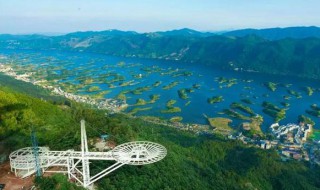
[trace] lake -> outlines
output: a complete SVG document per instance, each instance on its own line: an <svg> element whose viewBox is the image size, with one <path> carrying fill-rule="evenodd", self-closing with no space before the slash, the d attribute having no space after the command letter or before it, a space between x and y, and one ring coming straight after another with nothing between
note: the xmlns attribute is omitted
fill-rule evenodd
<svg viewBox="0 0 320 190"><path fill-rule="evenodd" d="M89 95L108 98L124 98L130 106L125 112L131 113L134 109L135 115L150 115L168 119L178 116L183 118L182 122L207 124L204 114L210 117L227 117L233 120L232 125L236 127L242 120L233 118L223 113L223 109L230 109L230 104L237 102L249 107L257 114L263 116L264 120L262 128L264 132L273 122L273 118L263 112L262 102L267 101L272 103L280 108L284 108L283 102L290 104L286 111L286 118L281 120L280 124L296 123L299 115L304 114L319 124L319 119L306 113L312 104L320 105L320 81L291 77L270 75L250 72L241 72L222 70L207 66L194 63L192 64L170 61L132 58L117 57L91 53L75 52L45 51L17 50L0 50L0 63L10 64L17 72L35 72L34 80L48 79L52 85L58 85L76 94ZM208 103L208 98L222 96L224 101L212 104ZM265 86L268 81L277 84L276 90L272 91ZM305 89L307 86L314 89L314 93L310 97ZM167 113L172 107L180 108L181 112ZM288 93L288 89L300 94L300 98ZM166 105L171 99L177 101L172 105ZM243 103L243 99L250 100L252 104ZM153 95L160 95L158 99L151 100ZM185 97L179 96L179 89Z"/></svg>

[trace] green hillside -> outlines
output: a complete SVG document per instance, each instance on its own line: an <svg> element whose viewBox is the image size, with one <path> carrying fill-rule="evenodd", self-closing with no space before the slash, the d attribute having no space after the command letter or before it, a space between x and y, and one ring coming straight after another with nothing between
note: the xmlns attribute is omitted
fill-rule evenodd
<svg viewBox="0 0 320 190"><path fill-rule="evenodd" d="M15 92L12 87L1 85L0 90L0 144L6 151L0 154L8 154L11 150L31 145L30 134L32 125L36 130L40 146L48 146L53 150L79 149L80 141L80 131L79 120L86 119L88 139L96 138L102 133L107 133L111 135L111 139L118 144L129 141L138 140L149 140L163 144L169 150L166 158L157 163L140 167L130 166L125 166L108 176L102 179L97 183L98 189L113 189L117 190L140 189L222 189L320 189L320 168L316 166L310 168L307 163L294 161L283 162L274 150L267 151L252 147L247 147L240 142L227 140L219 136L196 135L188 132L184 132L164 126L151 124L139 119L133 119L121 114L106 117L104 111L95 110L76 103L66 104L54 104L54 102L36 98L25 94ZM41 189L74 189L61 174L50 178L37 179L37 183ZM92 173L96 173L105 166L105 162L91 162ZM48 94L48 98L52 97Z"/></svg>

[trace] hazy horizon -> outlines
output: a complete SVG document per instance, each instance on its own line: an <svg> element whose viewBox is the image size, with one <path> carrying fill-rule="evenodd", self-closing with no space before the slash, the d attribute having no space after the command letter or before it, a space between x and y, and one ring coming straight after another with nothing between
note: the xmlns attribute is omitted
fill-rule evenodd
<svg viewBox="0 0 320 190"><path fill-rule="evenodd" d="M0 0L0 34L14 34L55 33L62 34L79 31L101 31L111 29L116 29L126 31L136 31L140 33L146 32L163 31L185 28L190 28L199 31L211 31L215 32L251 28L259 29L266 28L302 26L320 26L320 13L317 8L320 7L320 1L312 0L284 0L280 1L274 0L265 1L237 0L229 0L225 1L215 0L191 0L187 2L180 0L174 0L170 1L166 0L160 2L153 0L139 0L132 2L126 0L119 2L112 2L101 0L90 1L84 0L70 0L66 1L56 0L27 0L23 1L15 0L8 1Z"/></svg>
<svg viewBox="0 0 320 190"><path fill-rule="evenodd" d="M315 27L320 28L320 26L289 26L287 27L280 27L262 28L240 28L227 30L209 31L204 31L198 30L191 28L175 28L166 30L150 31L146 32L142 32L131 30L124 30L114 29L96 30L82 30L66 32L39 32L21 33L0 33L0 35L31 35L35 34L36 35L53 36L57 36L64 35L72 33L81 32L99 32L115 30L126 32L136 32L140 34L146 33L159 32L164 32L178 30L187 29L194 30L200 32L206 33L207 32L211 33L222 34L228 32L239 30L254 29L258 30L271 29L280 28L280 29L296 27Z"/></svg>

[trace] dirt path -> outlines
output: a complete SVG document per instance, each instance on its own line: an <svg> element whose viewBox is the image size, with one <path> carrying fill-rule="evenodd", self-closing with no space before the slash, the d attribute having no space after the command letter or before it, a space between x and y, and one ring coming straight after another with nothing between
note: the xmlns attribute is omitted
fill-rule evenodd
<svg viewBox="0 0 320 190"><path fill-rule="evenodd" d="M9 162L6 162L0 165L0 184L5 184L5 186L4 190L20 190L22 189L27 190L31 189L31 188L33 185L34 176L28 177L24 179L21 179L15 176L13 171L12 173L11 171Z"/></svg>

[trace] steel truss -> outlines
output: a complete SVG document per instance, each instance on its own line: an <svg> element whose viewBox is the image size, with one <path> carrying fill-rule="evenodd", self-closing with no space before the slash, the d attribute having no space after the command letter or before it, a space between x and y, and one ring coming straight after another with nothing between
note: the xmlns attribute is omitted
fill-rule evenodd
<svg viewBox="0 0 320 190"><path fill-rule="evenodd" d="M50 151L48 147L38 147L38 151L35 151L33 147L28 147L17 150L11 153L9 157L10 161L11 171L16 173L14 174L22 178L30 176L36 172L37 164L41 168L42 172L51 172L64 173L68 174L69 179L73 179L86 188L89 188L93 183L112 172L124 165L142 165L154 163L166 157L167 151L165 147L156 143L145 141L138 141L125 143L118 146L108 152L90 152L88 148L87 137L85 127L85 121L81 120L81 151L68 150L66 151ZM90 160L95 160L116 161L114 164L106 168L93 176L90 175ZM35 159L34 152L38 153L38 161ZM59 169L54 171L48 169L54 167Z"/></svg>

